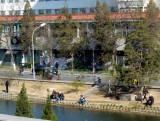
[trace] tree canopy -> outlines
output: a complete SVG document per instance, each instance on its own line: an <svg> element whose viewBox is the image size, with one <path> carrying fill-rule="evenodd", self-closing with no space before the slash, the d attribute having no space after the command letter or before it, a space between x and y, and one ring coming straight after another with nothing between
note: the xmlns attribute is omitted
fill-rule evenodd
<svg viewBox="0 0 160 121"><path fill-rule="evenodd" d="M114 33L113 32L112 24L111 20L109 16L110 15L107 5L104 3L100 3L102 2L97 1L96 5L95 18L95 22L93 26L94 31L93 33L93 37L95 40L97 50L98 49L102 50L103 52L103 56L105 61L111 61L113 53L114 53L115 45Z"/></svg>
<svg viewBox="0 0 160 121"><path fill-rule="evenodd" d="M160 22L158 18L159 9L156 7L155 3L151 0L148 5L146 12L146 18L143 20L138 21L133 23L132 25L133 31L130 32L127 37L126 42L125 52L126 56L126 61L128 65L129 68L125 70L127 70L125 76L127 81L129 81L128 77L130 77L130 79L135 79L135 78L141 81L141 83L152 80L152 79L156 79L158 72L159 74L160 62L159 35L160 30L159 28Z"/></svg>
<svg viewBox="0 0 160 121"><path fill-rule="evenodd" d="M32 39L32 33L34 29L35 23L35 19L32 8L31 9L30 2L28 1L26 1L24 9L23 17L21 21L21 37L20 35L21 39L21 44L23 49L28 52L29 48L30 50Z"/></svg>

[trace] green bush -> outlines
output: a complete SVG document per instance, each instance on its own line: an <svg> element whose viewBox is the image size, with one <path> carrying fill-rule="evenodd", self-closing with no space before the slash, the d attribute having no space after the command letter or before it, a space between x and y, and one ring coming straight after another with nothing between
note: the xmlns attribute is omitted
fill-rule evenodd
<svg viewBox="0 0 160 121"><path fill-rule="evenodd" d="M49 120L53 121L57 121L57 120L56 116L52 110L51 100L50 99L49 94L48 96L43 110L42 117L40 118Z"/></svg>
<svg viewBox="0 0 160 121"><path fill-rule="evenodd" d="M17 99L16 106L16 111L15 115L17 116L32 117L33 117L32 110L31 106L28 100L27 91L25 87L25 84L23 83L22 87Z"/></svg>

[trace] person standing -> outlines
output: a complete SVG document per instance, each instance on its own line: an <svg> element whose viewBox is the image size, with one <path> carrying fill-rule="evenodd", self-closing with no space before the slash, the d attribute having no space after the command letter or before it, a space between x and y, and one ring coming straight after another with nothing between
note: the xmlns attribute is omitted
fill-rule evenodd
<svg viewBox="0 0 160 121"><path fill-rule="evenodd" d="M57 61L55 64L55 70L56 68L55 72L56 70L56 75L58 75L58 69L59 65Z"/></svg>
<svg viewBox="0 0 160 121"><path fill-rule="evenodd" d="M19 75L21 76L23 71L24 71L22 64L19 68Z"/></svg>
<svg viewBox="0 0 160 121"><path fill-rule="evenodd" d="M5 83L6 91L8 94L9 90L8 88L9 86L9 81L7 79Z"/></svg>
<svg viewBox="0 0 160 121"><path fill-rule="evenodd" d="M97 81L98 85L102 84L101 83L101 78L99 77L98 76Z"/></svg>

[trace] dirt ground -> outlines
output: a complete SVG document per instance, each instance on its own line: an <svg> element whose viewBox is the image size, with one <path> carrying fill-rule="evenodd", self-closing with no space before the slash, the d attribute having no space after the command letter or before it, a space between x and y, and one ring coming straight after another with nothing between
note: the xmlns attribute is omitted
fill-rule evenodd
<svg viewBox="0 0 160 121"><path fill-rule="evenodd" d="M109 99L111 98L104 97L104 93L100 92L99 90L94 88L89 85L86 85L82 87L80 87L78 92L76 92L72 86L68 84L59 83L51 82L46 82L26 81L22 81L12 80L11 82L10 80L9 93L13 94L17 94L19 93L23 83L25 83L25 87L27 88L27 94L35 97L40 98L44 97L44 98L49 94L47 93L51 94L53 90L60 92L63 92L65 96L65 100L78 100L81 94L83 94L86 98L86 100L91 101L99 102L103 102L107 101L121 104L126 105L133 102L127 101L118 101L114 99ZM149 90L151 96L152 95L153 95L155 99L155 105L160 106L160 90ZM2 79L0 82L0 89L1 91L5 90L5 87L4 82ZM48 90L50 91L47 91Z"/></svg>

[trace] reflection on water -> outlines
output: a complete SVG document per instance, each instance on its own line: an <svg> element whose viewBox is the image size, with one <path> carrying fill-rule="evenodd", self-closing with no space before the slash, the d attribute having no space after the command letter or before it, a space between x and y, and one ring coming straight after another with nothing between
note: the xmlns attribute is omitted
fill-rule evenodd
<svg viewBox="0 0 160 121"><path fill-rule="evenodd" d="M58 118L58 121L160 121L160 118L156 117L146 116L132 114L116 113L107 112L95 111L86 110L82 109L68 108L64 107L54 106L53 109L55 112ZM0 101L0 113L5 114L7 114L14 115L15 111L15 102L11 101ZM41 116L43 105L41 104L33 104L32 107L33 113L36 118L40 118Z"/></svg>

